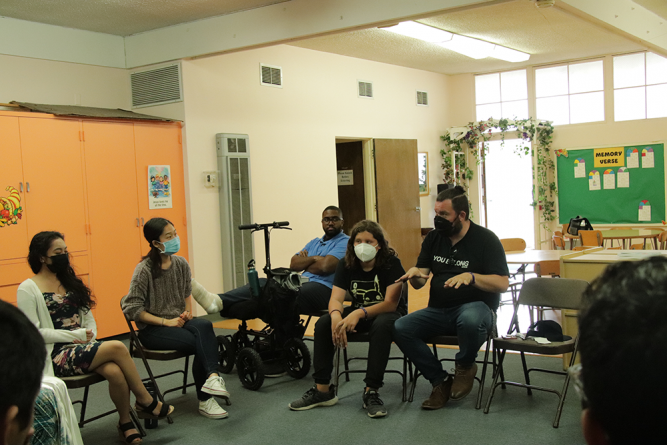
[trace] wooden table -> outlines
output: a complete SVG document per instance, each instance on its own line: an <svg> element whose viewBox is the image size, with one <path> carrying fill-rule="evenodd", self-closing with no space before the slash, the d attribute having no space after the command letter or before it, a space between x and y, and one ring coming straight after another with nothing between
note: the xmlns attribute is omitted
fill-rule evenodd
<svg viewBox="0 0 667 445"><path fill-rule="evenodd" d="M603 240L611 239L614 240L622 240L624 249L626 246L626 241L633 239L644 239L644 248L647 239L653 239L654 249L658 249L657 237L664 231L660 229L633 229L631 230L601 230ZM563 236L570 240L570 249L572 247L574 240L579 239L579 235L575 236L570 234L564 233Z"/></svg>

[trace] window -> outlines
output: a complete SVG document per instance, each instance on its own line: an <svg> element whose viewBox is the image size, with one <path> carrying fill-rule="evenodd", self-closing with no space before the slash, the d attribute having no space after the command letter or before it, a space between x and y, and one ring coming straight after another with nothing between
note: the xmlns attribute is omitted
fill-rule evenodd
<svg viewBox="0 0 667 445"><path fill-rule="evenodd" d="M667 117L667 59L652 53L648 52L613 57L614 78L614 101L615 121L621 121L650 118Z"/></svg>
<svg viewBox="0 0 667 445"><path fill-rule="evenodd" d="M536 94L536 109L537 119L552 121L554 125L558 125L604 121L604 98L603 61L596 61L545 68L535 70Z"/></svg>
<svg viewBox="0 0 667 445"><path fill-rule="evenodd" d="M477 120L486 120L490 118L528 119L528 110L526 70L518 70L506 72L475 76L476 108L476 112Z"/></svg>

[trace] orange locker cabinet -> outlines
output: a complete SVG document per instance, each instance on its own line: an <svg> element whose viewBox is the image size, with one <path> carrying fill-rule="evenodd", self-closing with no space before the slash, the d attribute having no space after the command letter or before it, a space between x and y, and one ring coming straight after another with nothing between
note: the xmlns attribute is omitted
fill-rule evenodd
<svg viewBox="0 0 667 445"><path fill-rule="evenodd" d="M0 148L3 156L0 165L0 216L5 202L9 208L18 200L21 207L21 218L0 226L0 299L15 303L18 284L33 275L26 262L29 240L40 230L56 230L64 233L76 272L91 288L98 304L94 310L100 339L128 331L118 302L127 293L134 268L149 249L143 235L143 223L153 217L163 217L172 221L180 234L182 245L179 255L188 256L184 179L180 124L126 121L105 121L94 119L63 119L39 113L0 112ZM171 169L172 208L148 210L148 165L166 165Z"/></svg>

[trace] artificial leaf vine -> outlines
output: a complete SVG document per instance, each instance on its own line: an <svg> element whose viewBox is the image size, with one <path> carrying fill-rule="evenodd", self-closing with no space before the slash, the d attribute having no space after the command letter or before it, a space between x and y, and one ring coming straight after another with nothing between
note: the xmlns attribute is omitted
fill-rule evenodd
<svg viewBox="0 0 667 445"><path fill-rule="evenodd" d="M489 119L484 121L470 122L467 126L450 129L441 139L445 142L445 147L441 150L443 174L443 179L445 183L461 185L467 189L468 181L473 178L474 173L467 161L467 153L472 154L476 160L476 165L480 163L483 156L488 150L488 141L492 138L494 128L500 130L501 143L504 144L506 132L515 132L524 143L515 149L515 153L520 156L529 155L536 157L537 170L533 169L533 179L536 180L537 190L533 189L533 201L530 206L537 207L541 213L540 222L545 229L549 230L548 224L557 218L557 210L555 206L555 199L557 191L554 175L555 165L551 155L551 147L554 129L550 121L537 121L533 119ZM534 142L532 149L529 142Z"/></svg>

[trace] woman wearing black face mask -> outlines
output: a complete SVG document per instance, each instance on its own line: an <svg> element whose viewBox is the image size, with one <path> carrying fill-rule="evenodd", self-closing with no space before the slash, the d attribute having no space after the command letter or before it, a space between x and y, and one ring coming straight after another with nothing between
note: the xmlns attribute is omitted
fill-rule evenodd
<svg viewBox="0 0 667 445"><path fill-rule="evenodd" d="M20 284L17 295L18 306L38 328L44 338L47 349L47 359L44 374L62 377L96 372L108 379L110 395L119 413L120 421L118 428L121 438L128 443L139 444L143 441L130 420L130 390L134 393L139 404L154 407L145 417L162 418L173 411L173 407L155 402L144 386L126 347L120 341L108 341L102 342L95 340L96 324L91 311L95 304L90 290L76 275L69 262L69 255L62 233L52 232L39 232L31 241L28 258L28 262L35 276Z"/></svg>

